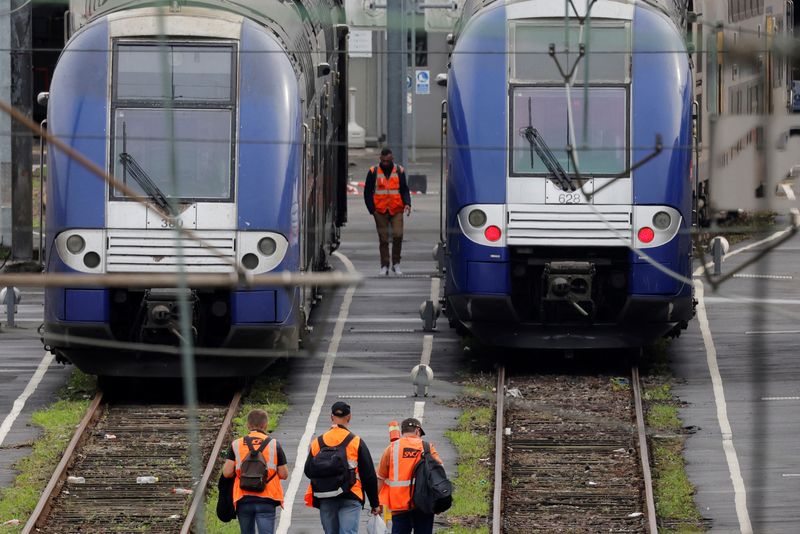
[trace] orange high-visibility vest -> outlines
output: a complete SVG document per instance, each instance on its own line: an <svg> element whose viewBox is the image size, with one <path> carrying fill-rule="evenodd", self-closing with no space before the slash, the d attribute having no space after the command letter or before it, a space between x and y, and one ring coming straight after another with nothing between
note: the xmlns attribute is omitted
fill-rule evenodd
<svg viewBox="0 0 800 534"><path fill-rule="evenodd" d="M376 173L376 179L375 192L373 197L374 201L375 210L380 213L384 213L388 210L391 216L403 211L404 206L402 198L400 194L400 184L399 173L403 169L395 164L388 179L386 177L381 166L371 167L370 171Z"/></svg>
<svg viewBox="0 0 800 534"><path fill-rule="evenodd" d="M232 443L233 450L235 455L235 469L236 479L234 485L233 494L234 506L243 497L248 495L276 500L283 508L283 492L279 477L277 475L277 442L273 438L262 452L262 454L267 462L268 470L267 478L270 479L265 488L262 492L254 492L241 489L239 483L241 464L249 453L249 449L243 438L239 438ZM257 449L261 444L262 440L268 436L265 433L257 431L251 431L247 436L253 438L252 443L253 448Z"/></svg>
<svg viewBox="0 0 800 534"><path fill-rule="evenodd" d="M389 462L389 476L385 479L379 495L380 503L394 512L413 509L411 486L414 469L419 461L423 450L423 440L417 437L408 437L404 436L390 444L391 452Z"/></svg>
<svg viewBox="0 0 800 534"><path fill-rule="evenodd" d="M346 448L346 455L349 467L355 470L355 484L349 489L360 501L364 502L364 497L358 469L358 451L360 444L360 437L355 435ZM335 446L341 443L347 437L350 432L348 430L337 425L322 435L324 443L328 446ZM308 507L313 507L314 494L310 483L303 500ZM314 439L311 443L311 447L310 452L311 456L316 456L320 449L318 440Z"/></svg>

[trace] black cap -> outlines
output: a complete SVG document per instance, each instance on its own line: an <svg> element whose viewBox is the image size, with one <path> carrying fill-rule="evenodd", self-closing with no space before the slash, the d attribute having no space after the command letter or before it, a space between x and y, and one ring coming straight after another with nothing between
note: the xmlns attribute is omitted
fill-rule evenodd
<svg viewBox="0 0 800 534"><path fill-rule="evenodd" d="M348 415L351 413L351 409L349 405L342 401L337 401L332 405L331 410L332 414L338 417L343 417Z"/></svg>
<svg viewBox="0 0 800 534"><path fill-rule="evenodd" d="M425 435L424 431L419 420L414 418L406 418L401 424L401 432L403 433L412 432L415 428L419 428L421 437Z"/></svg>

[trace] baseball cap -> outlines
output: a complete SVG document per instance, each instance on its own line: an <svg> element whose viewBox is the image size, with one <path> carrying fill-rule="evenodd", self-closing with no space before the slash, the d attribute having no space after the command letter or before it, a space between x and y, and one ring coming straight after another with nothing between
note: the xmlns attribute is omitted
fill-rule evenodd
<svg viewBox="0 0 800 534"><path fill-rule="evenodd" d="M346 403L342 401L337 401L332 405L331 412L334 415L338 417L342 417L346 416L350 414L351 410L350 406Z"/></svg>
<svg viewBox="0 0 800 534"><path fill-rule="evenodd" d="M419 428L421 437L425 435L424 431L419 420L414 418L406 418L401 424L401 432L405 433L413 431L414 428Z"/></svg>

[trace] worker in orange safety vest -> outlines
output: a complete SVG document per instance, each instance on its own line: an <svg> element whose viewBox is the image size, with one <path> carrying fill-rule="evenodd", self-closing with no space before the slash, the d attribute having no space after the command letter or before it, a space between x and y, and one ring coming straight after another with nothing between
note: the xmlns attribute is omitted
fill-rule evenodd
<svg viewBox="0 0 800 534"><path fill-rule="evenodd" d="M343 401L336 401L331 408L331 417L332 427L312 441L303 472L311 479L304 499L307 506L319 508L322 527L325 534L358 534L360 514L365 502L365 497L369 498L372 515L380 515L382 508L379 503L377 487L377 480L371 455L364 441L348 429L351 419L351 407ZM343 477L333 476L322 479L314 479L315 471L321 467L315 460L324 457L331 460L342 454L347 463L341 467L348 471Z"/></svg>
<svg viewBox="0 0 800 534"><path fill-rule="evenodd" d="M364 186L364 198L368 211L374 217L379 238L379 247L381 267L379 273L384 276L389 274L391 261L391 272L396 275L403 275L400 266L403 232L403 212L410 216L411 210L410 194L406 179L405 169L401 166L394 163L392 151L388 148L384 148L381 152L379 165L370 167ZM389 253L389 231L390 227L392 235L392 244L391 259Z"/></svg>
<svg viewBox="0 0 800 534"><path fill-rule="evenodd" d="M276 506L283 506L283 491L280 481L288 478L288 468L285 454L280 444L267 434L268 415L264 410L254 409L247 414L248 435L233 441L228 451L225 464L223 466L223 476L236 479L233 486L233 500L237 515L241 534L255 534L257 525L259 534L270 534L274 532ZM252 448L258 450L264 440L268 441L262 452L267 465L266 484L262 491L248 491L240 488L240 480L242 463Z"/></svg>
<svg viewBox="0 0 800 534"><path fill-rule="evenodd" d="M433 532L434 514L427 514L413 508L412 496L412 480L415 468L420 459L424 447L422 437L425 433L419 420L414 418L407 418L400 425L402 436L398 439L391 442L384 452L377 471L380 501L383 506L390 509L392 514L392 534L429 534ZM441 464L442 461L433 445L430 443L430 452L434 459Z"/></svg>

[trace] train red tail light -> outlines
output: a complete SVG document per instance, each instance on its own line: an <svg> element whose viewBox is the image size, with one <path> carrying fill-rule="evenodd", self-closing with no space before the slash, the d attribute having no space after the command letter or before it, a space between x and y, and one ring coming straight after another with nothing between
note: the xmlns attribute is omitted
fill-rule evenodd
<svg viewBox="0 0 800 534"><path fill-rule="evenodd" d="M501 236L501 229L497 226L492 225L485 228L484 235L486 239L492 242L498 241Z"/></svg>
<svg viewBox="0 0 800 534"><path fill-rule="evenodd" d="M637 236L640 242L645 243L649 243L654 240L655 235L654 230L649 227L643 227L639 229Z"/></svg>

